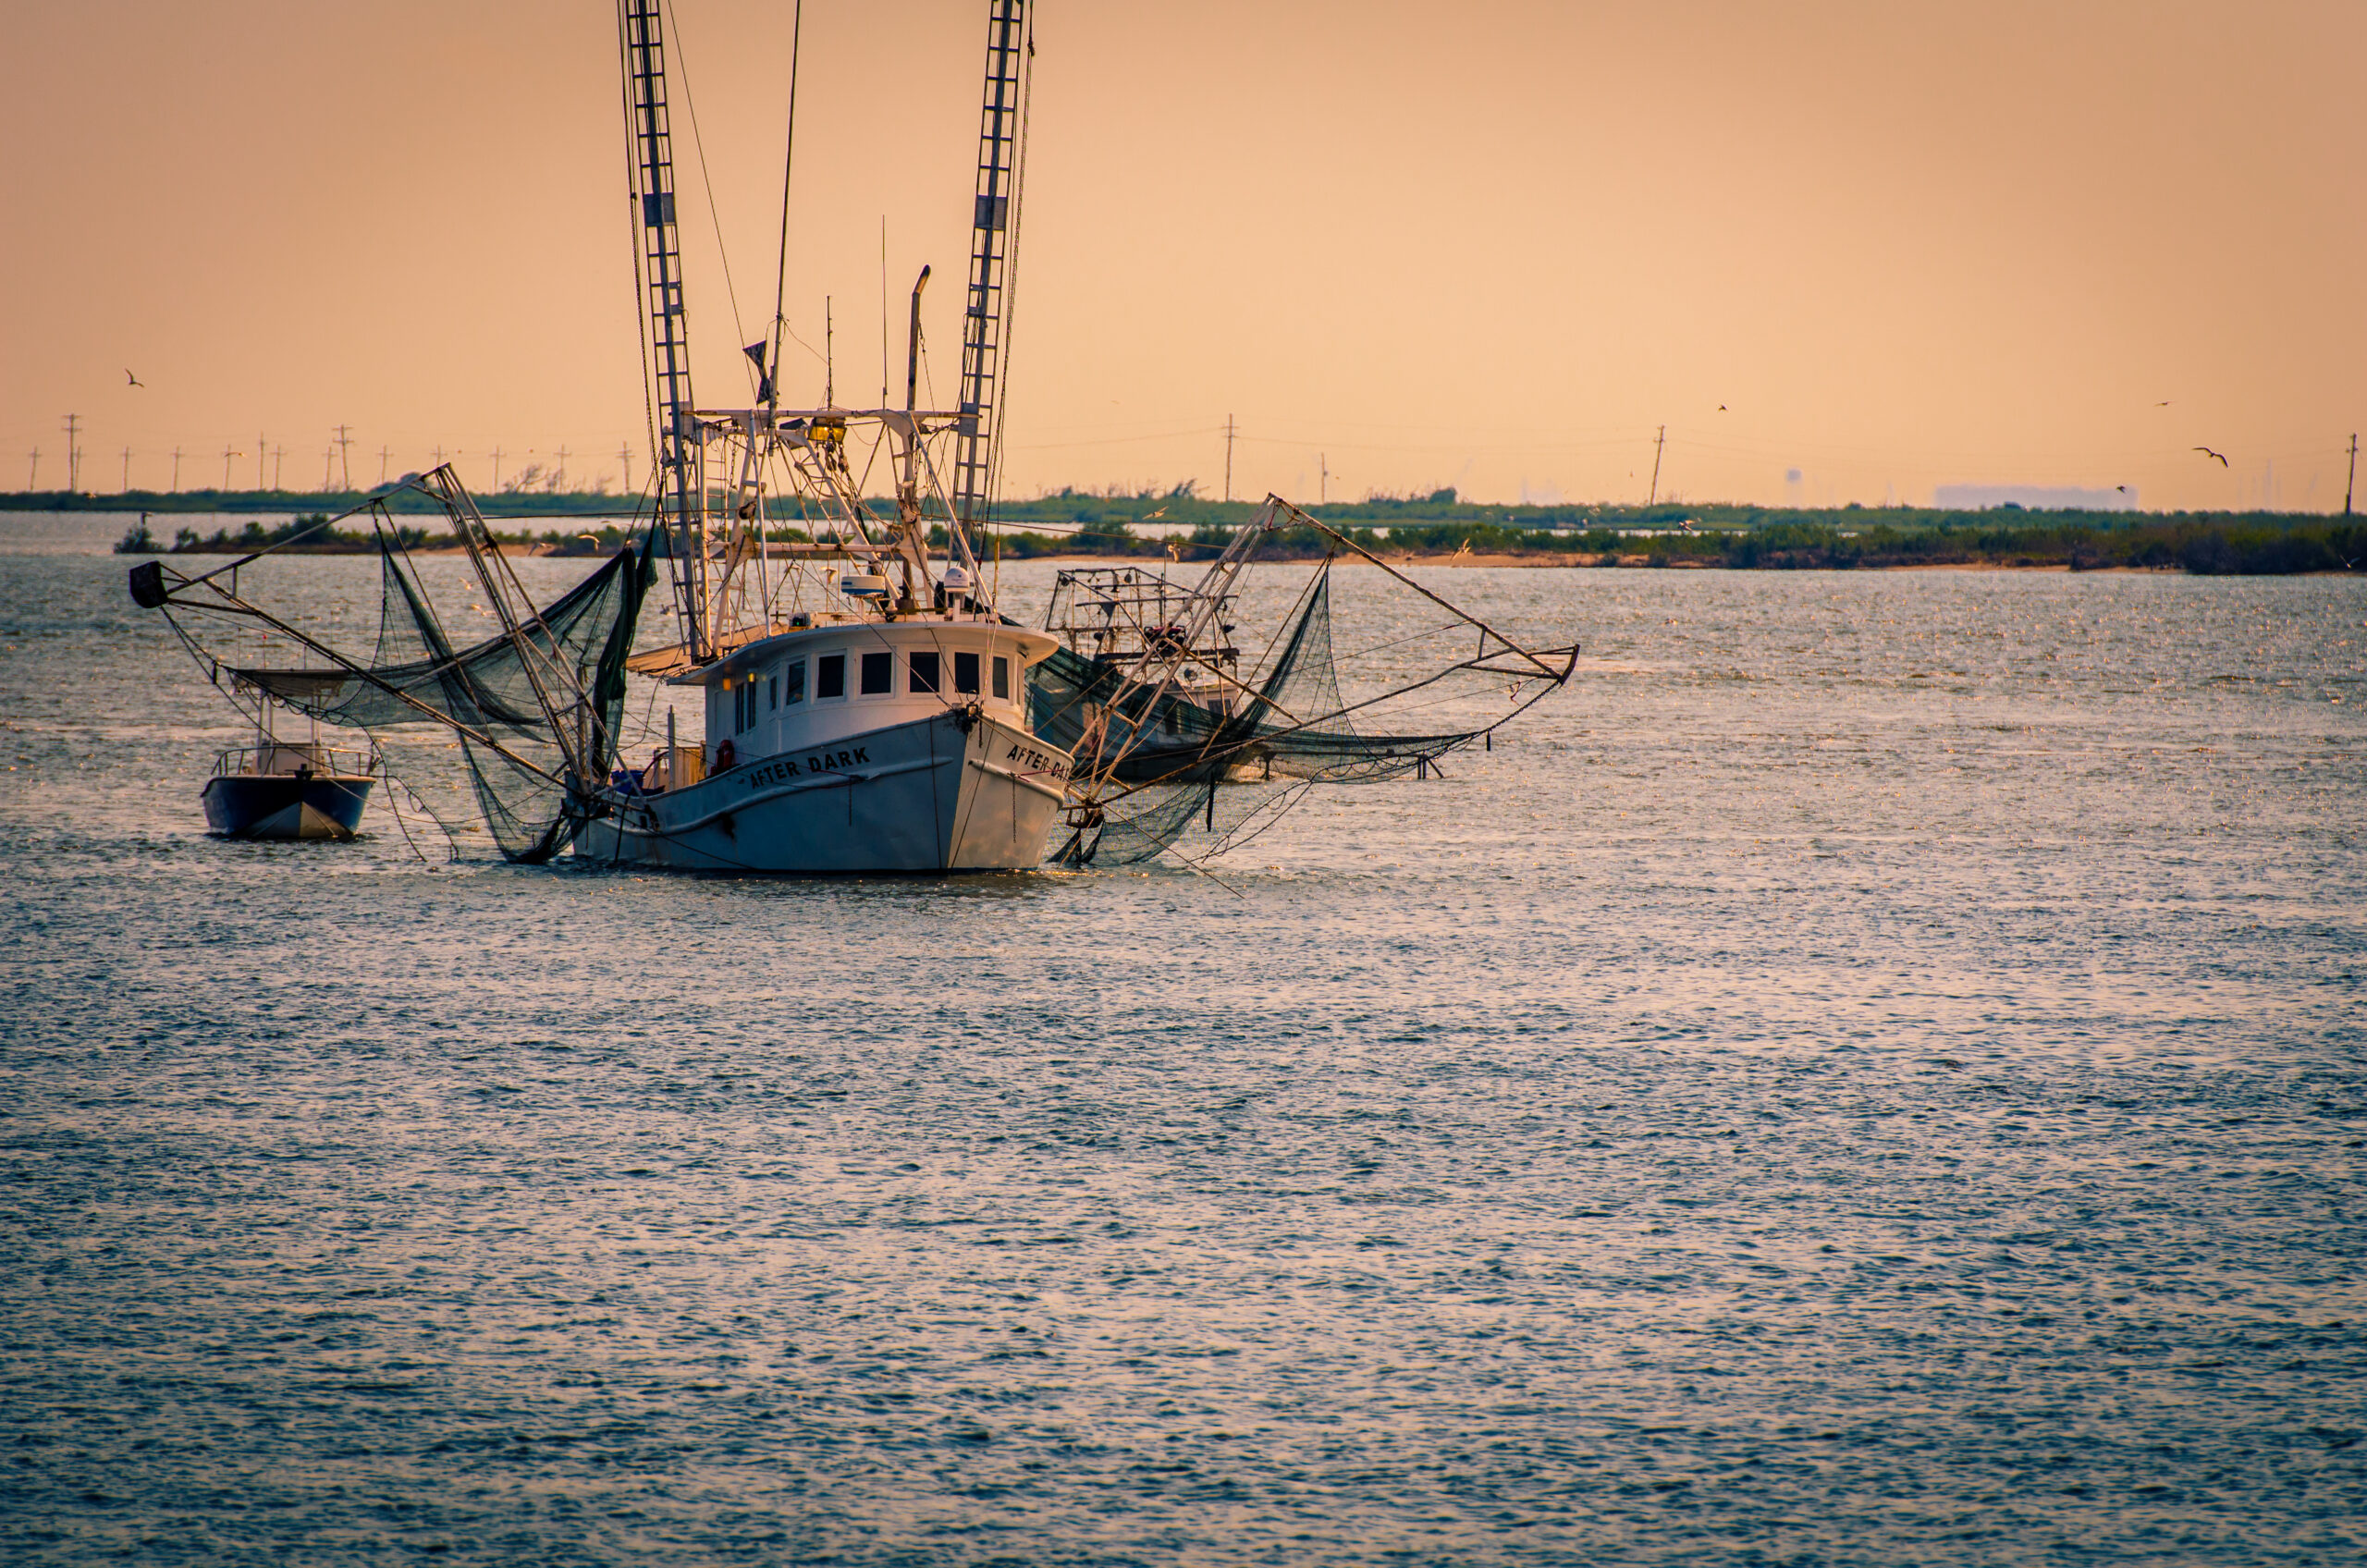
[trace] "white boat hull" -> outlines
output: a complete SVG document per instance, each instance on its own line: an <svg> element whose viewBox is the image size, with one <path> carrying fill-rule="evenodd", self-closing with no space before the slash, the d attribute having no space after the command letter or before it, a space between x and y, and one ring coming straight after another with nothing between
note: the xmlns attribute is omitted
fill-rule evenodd
<svg viewBox="0 0 2367 1568"><path fill-rule="evenodd" d="M676 870L754 874L838 874L1017 871L1041 864L1071 762L1066 754L991 717L948 708L937 715L843 738L822 748L754 759L677 790L626 801L613 816L588 824L576 837L574 853L596 862Z"/></svg>

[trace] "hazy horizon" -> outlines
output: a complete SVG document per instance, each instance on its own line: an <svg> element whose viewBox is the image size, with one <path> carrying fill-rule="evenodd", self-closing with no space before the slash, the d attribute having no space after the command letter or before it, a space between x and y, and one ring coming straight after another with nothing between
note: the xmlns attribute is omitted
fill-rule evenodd
<svg viewBox="0 0 2367 1568"><path fill-rule="evenodd" d="M2367 52L2367 9L2320 5L1993 5L1938 15L1858 3L1769 7L1701 2L1627 18L1546 6L1038 6L1033 126L1008 397L1007 488L1222 486L1225 419L1236 418L1235 496L1459 489L1479 502L1640 502L1663 423L1662 497L1779 505L1929 503L1941 484L2138 491L2148 508L2340 509L2347 437L2367 423L2358 177L2367 148L2348 81ZM2 178L21 237L0 264L8 297L0 489L64 485L67 413L80 415L83 489L145 488L220 484L318 484L335 427L349 426L357 487L450 453L473 486L533 462L613 487L646 463L612 13L540 0L491 9L425 0L399 15L280 3L187 8L125 0L26 16L1 74L26 155ZM955 376L985 7L937 0L890 7L807 6L788 270L789 398L819 400L827 296L840 400L867 403L878 386L882 214L891 303L932 263L925 320L940 398ZM691 328L702 401L744 399L744 361L773 294L791 8L681 0L673 39Z"/></svg>

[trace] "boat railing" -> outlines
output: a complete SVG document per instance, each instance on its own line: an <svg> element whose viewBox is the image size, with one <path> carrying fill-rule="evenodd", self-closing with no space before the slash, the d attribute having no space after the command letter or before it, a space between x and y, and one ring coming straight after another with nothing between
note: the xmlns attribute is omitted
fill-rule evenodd
<svg viewBox="0 0 2367 1568"><path fill-rule="evenodd" d="M273 741L264 744L232 748L217 753L214 776L285 776L305 771L317 775L347 778L371 776L379 771L380 760L377 747L337 747L313 742Z"/></svg>
<svg viewBox="0 0 2367 1568"><path fill-rule="evenodd" d="M619 793L630 796L658 794L702 781L706 776L706 758L704 747L693 745L677 745L671 748L660 747L649 765L640 769L619 768L612 774L611 785Z"/></svg>

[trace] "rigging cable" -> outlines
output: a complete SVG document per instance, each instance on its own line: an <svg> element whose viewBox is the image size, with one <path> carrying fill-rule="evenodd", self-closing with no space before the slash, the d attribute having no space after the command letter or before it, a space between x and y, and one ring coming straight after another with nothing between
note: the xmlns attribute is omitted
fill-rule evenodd
<svg viewBox="0 0 2367 1568"><path fill-rule="evenodd" d="M782 335L786 328L785 311L786 262L794 152L795 109L801 49L803 0L796 0L792 21L791 55L780 229L777 257L777 292L769 364L764 369L764 378L773 393L767 407L778 407L779 389L779 353Z"/></svg>

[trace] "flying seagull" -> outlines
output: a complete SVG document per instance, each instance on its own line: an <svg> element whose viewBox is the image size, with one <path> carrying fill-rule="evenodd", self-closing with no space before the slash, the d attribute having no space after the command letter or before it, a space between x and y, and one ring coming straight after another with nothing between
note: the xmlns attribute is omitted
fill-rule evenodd
<svg viewBox="0 0 2367 1568"><path fill-rule="evenodd" d="M2171 400L2164 400L2157 403L2155 407L2165 407L2171 406Z"/></svg>
<svg viewBox="0 0 2367 1568"><path fill-rule="evenodd" d="M1728 411L1727 406L1723 403L1719 405L1717 411Z"/></svg>
<svg viewBox="0 0 2367 1568"><path fill-rule="evenodd" d="M2206 447L2199 446L2191 448L2219 461L2225 469L2228 465L2228 459L2222 454Z"/></svg>
<svg viewBox="0 0 2367 1568"><path fill-rule="evenodd" d="M2115 487L2117 492L2124 494L2128 494L2128 488L2126 484L2121 484Z"/></svg>
<svg viewBox="0 0 2367 1568"><path fill-rule="evenodd" d="M129 386L138 387L144 387L145 384L140 381L128 367L126 373Z"/></svg>

